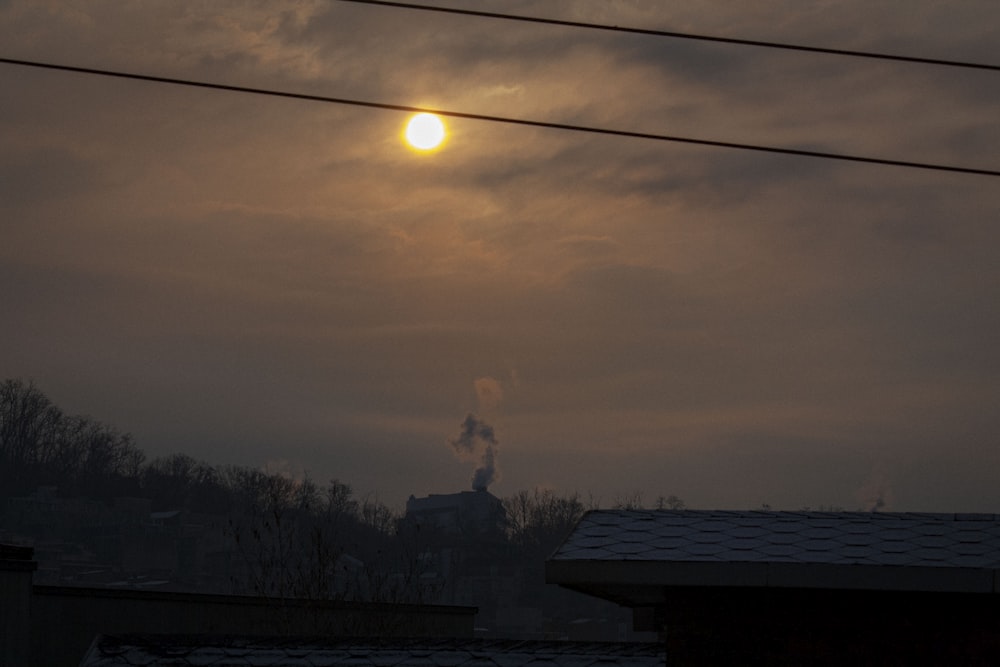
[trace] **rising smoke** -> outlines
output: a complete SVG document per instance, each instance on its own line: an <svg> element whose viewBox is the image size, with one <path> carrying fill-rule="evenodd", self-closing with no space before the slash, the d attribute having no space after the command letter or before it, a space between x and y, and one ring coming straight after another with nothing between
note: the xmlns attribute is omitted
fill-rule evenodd
<svg viewBox="0 0 1000 667"><path fill-rule="evenodd" d="M499 479L499 472L496 465L496 450L499 444L494 431L493 427L472 413L468 413L461 426L461 432L457 437L449 439L449 443L460 457L469 458L478 456L480 465L474 472L472 480L472 489L478 491L486 491L489 485Z"/></svg>

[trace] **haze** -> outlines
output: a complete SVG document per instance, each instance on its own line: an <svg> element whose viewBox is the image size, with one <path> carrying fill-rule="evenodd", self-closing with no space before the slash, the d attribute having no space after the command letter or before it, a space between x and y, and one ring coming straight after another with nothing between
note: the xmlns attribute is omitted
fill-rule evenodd
<svg viewBox="0 0 1000 667"><path fill-rule="evenodd" d="M432 155L418 155L401 144L404 113L153 84L0 65L0 377L33 380L59 407L128 430L150 458L180 451L212 463L238 463L339 480L400 506L407 496L468 490L489 449L496 495L537 487L595 494L676 495L698 508L827 507L997 512L1000 373L1000 183L995 178L828 161L449 119L447 145ZM1000 74L578 30L322 1L184 3L48 2L0 1L0 56L314 94L682 136L1000 169ZM475 8L583 21L1000 64L1000 4L985 1L695 3L483 1ZM493 442L471 442L473 456L459 456L469 417L489 427Z"/></svg>

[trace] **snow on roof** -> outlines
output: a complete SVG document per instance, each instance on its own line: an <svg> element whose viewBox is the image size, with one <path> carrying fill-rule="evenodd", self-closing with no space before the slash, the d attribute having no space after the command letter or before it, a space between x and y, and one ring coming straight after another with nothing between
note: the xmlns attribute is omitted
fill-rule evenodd
<svg viewBox="0 0 1000 667"><path fill-rule="evenodd" d="M515 667L530 665L545 665L551 667L658 667L664 664L665 657L662 645L467 639L375 639L353 638L340 639L130 635L120 636L105 636L97 638L82 662L81 667L112 667L155 664L186 665L266 666L305 665L334 667L340 665L394 667Z"/></svg>

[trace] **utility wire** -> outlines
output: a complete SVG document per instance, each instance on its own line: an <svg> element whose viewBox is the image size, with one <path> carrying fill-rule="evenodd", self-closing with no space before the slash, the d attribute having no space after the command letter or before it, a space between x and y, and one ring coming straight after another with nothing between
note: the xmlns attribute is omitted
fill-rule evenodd
<svg viewBox="0 0 1000 667"><path fill-rule="evenodd" d="M316 95L158 76L0 57L0 63L93 75L252 94L398 111L432 113L440 116L473 120L651 140L808 157L910 168L1000 177L1000 170L995 170L832 153L827 152L711 140L688 137L630 131L607 128L480 114L413 106Z"/></svg>
<svg viewBox="0 0 1000 667"><path fill-rule="evenodd" d="M834 55L931 65L1000 71L1000 65L959 61L822 47L724 37L592 23L464 9L425 5L387 0L337 0L343 2L444 13L495 19L525 22L567 27L588 29L721 43L746 46L750 46Z"/></svg>

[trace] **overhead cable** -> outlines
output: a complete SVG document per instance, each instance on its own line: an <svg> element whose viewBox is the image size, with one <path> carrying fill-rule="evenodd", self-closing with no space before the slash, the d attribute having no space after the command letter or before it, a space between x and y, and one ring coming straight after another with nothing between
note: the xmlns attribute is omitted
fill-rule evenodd
<svg viewBox="0 0 1000 667"><path fill-rule="evenodd" d="M435 114L440 116L473 120L605 135L771 153L919 169L991 176L1000 176L1000 170L995 170L833 153L819 151L730 142L590 126L481 114L414 106L317 95L151 75L0 57L0 63L84 74L227 91L398 111Z"/></svg>
<svg viewBox="0 0 1000 667"><path fill-rule="evenodd" d="M426 5L388 0L337 0L342 2L426 11L495 19L525 22L575 28L579 28L673 38L806 52L930 65L1000 71L1000 65L863 51L831 48L688 33L555 19L539 17Z"/></svg>

